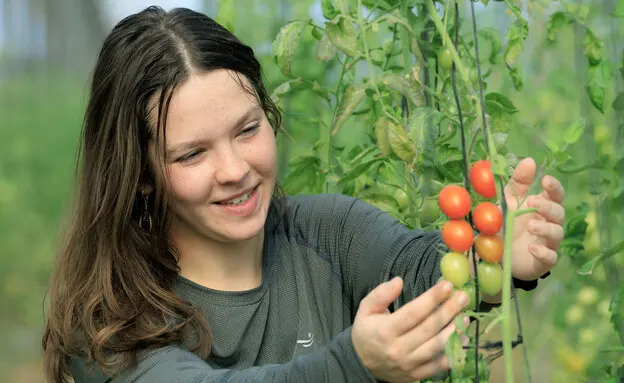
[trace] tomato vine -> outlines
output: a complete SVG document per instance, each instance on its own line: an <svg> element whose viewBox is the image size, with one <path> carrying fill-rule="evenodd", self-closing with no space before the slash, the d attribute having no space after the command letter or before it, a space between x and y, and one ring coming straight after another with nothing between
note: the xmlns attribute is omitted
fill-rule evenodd
<svg viewBox="0 0 624 383"><path fill-rule="evenodd" d="M337 192L357 196L383 209L411 228L439 229L450 252L442 256L441 273L458 288L471 292L472 306L465 312L475 319L471 344L464 349L458 336L450 338L446 353L454 366L449 377L454 382L488 380L490 362L502 354L509 356L513 348L524 343L520 313L510 268L511 244L515 217L532 210L508 211L502 189L519 159L507 143L508 132L519 123L519 110L507 95L488 89L488 80L493 74L506 75L516 92L522 92L524 85L521 65L525 42L529 35L529 24L522 9L512 0L497 1L491 6L505 6L512 21L503 37L497 29L486 27L478 28L474 0L463 11L456 0L322 0L323 24L309 20L293 20L283 27L273 43L274 60L287 79L272 92L274 99L281 108L281 101L298 93L312 92L330 108L330 114L314 115L309 121L322 125L315 145L294 158L284 184L290 192ZM605 55L603 42L587 22L591 15L586 7L564 2L549 15L545 44L551 44L566 27L577 26L584 32L583 51L587 66L585 93L595 111L604 114L611 110L624 109L624 93L619 93L609 105L610 82L617 72ZM567 151L586 134L587 121L585 117L571 122L558 138L545 138L546 154L542 170L574 175L594 168L606 173L620 158L599 157L586 164L576 163ZM298 74L295 62L300 42L313 40L315 57L328 67L325 82L308 79ZM586 213L581 211L566 223L566 239L562 246L562 254L572 257L585 251L579 238L584 238ZM587 275L598 265L620 253L624 247L620 241L580 267L580 273ZM619 319L624 318L621 288L614 292L611 309L614 328L624 338ZM494 295L501 292L502 306L487 313L477 312L483 293ZM496 327L501 326L503 338L500 342L481 342L479 337ZM511 339L511 304L515 306L518 329L517 339ZM505 381L513 382L512 357L505 357ZM523 346L528 380L530 376L528 357ZM613 17L624 17L624 10L615 10ZM486 358L482 350L498 350ZM480 0L483 7L490 7L488 0Z"/></svg>

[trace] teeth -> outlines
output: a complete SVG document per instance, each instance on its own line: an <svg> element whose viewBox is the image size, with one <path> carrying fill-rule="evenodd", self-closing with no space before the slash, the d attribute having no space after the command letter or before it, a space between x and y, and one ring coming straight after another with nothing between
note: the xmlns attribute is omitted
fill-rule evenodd
<svg viewBox="0 0 624 383"><path fill-rule="evenodd" d="M223 202L223 204L230 205L238 205L247 201L253 192L253 190L239 197L233 199L229 201Z"/></svg>

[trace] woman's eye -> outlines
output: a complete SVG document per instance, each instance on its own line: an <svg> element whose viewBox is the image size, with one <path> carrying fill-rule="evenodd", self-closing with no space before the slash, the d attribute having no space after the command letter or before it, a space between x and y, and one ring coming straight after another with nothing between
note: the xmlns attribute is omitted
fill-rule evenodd
<svg viewBox="0 0 624 383"><path fill-rule="evenodd" d="M178 162L185 162L190 160L194 158L201 153L200 152L199 150L196 150L178 158L177 161Z"/></svg>
<svg viewBox="0 0 624 383"><path fill-rule="evenodd" d="M241 130L240 135L249 135L253 133L258 130L259 126L260 125L254 125Z"/></svg>

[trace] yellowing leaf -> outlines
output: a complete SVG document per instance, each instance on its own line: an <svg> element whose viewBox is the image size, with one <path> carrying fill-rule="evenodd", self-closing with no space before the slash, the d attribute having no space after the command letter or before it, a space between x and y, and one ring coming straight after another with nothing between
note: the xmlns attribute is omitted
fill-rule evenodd
<svg viewBox="0 0 624 383"><path fill-rule="evenodd" d="M404 161L408 162L412 162L416 154L416 148L413 142L409 138L406 131L403 126L390 122L388 132L388 138L390 146L395 155Z"/></svg>
<svg viewBox="0 0 624 383"><path fill-rule="evenodd" d="M334 125L332 130L332 134L335 135L345 122L353 113L364 97L367 87L364 83L356 86L352 85L348 87L343 96L337 109Z"/></svg>
<svg viewBox="0 0 624 383"><path fill-rule="evenodd" d="M375 128L375 132L377 145L381 152L386 156L390 154L391 148L389 142L389 137L388 133L389 129L389 125L392 123L387 117L383 117L376 121Z"/></svg>
<svg viewBox="0 0 624 383"><path fill-rule="evenodd" d="M326 32L330 40L335 46L346 54L352 57L356 56L358 52L358 44L355 30L351 22L342 18L337 23L330 21L326 22L325 25Z"/></svg>
<svg viewBox="0 0 624 383"><path fill-rule="evenodd" d="M337 51L336 47L331 43L327 34L324 34L321 39L318 43L316 49L316 56L320 61L327 62L333 58L336 55Z"/></svg>
<svg viewBox="0 0 624 383"><path fill-rule="evenodd" d="M292 59L299 43L301 35L308 22L300 21L293 21L283 26L273 42L272 46L274 58L276 62L283 74L289 77L292 77L291 70Z"/></svg>

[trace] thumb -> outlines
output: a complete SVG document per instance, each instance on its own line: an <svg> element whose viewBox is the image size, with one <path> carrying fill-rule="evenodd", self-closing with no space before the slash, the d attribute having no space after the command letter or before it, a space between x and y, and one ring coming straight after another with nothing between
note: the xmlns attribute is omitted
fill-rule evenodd
<svg viewBox="0 0 624 383"><path fill-rule="evenodd" d="M403 281L400 277L396 277L391 280L380 284L368 293L366 297L361 300L357 315L368 315L385 313L389 305L397 299L402 291L403 285Z"/></svg>
<svg viewBox="0 0 624 383"><path fill-rule="evenodd" d="M536 164L534 158L526 158L520 161L514 170L511 178L505 188L505 194L507 198L512 197L512 198L525 196L532 184L536 175Z"/></svg>

